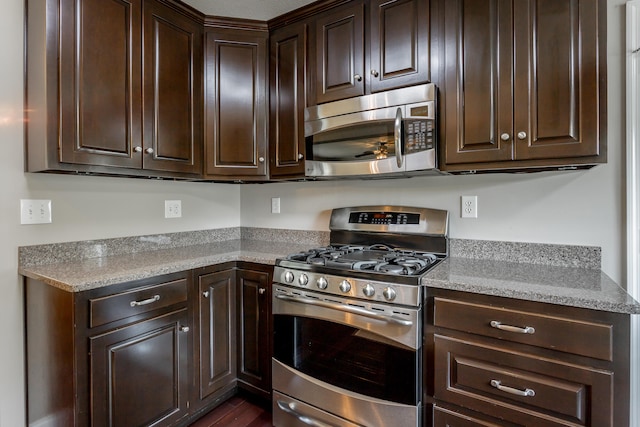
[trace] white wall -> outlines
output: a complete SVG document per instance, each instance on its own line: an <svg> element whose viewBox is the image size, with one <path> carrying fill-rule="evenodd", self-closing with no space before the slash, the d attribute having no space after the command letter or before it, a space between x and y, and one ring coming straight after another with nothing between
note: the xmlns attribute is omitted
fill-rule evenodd
<svg viewBox="0 0 640 427"><path fill-rule="evenodd" d="M22 245L245 225L255 226L326 230L329 209L338 206L372 203L414 204L448 209L452 212L451 237L595 245L603 247L603 269L616 280L622 280L624 238L622 197L623 191L622 131L623 127L623 43L624 25L622 0L609 1L609 163L589 171L574 173L414 178L409 180L328 183L324 182L253 185L227 185L77 176L37 175L23 173L22 93L23 89L23 0L3 0L0 16L0 49L3 59L0 69L0 195L2 199L0 214L0 341L0 427L19 427L25 425L24 392L22 287L17 271L17 247ZM53 225L19 226L19 202L21 198L51 198L53 205ZM459 219L459 197L462 193L479 195L479 217L476 221ZM162 216L164 199L182 199L184 218L167 220ZM270 197L282 197L282 215L269 214Z"/></svg>

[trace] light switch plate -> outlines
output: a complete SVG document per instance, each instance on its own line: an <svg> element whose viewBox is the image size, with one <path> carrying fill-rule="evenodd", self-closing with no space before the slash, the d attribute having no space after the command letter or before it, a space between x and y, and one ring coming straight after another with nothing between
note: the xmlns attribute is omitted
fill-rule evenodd
<svg viewBox="0 0 640 427"><path fill-rule="evenodd" d="M30 224L43 224L52 222L52 217L51 200L20 199L21 224L27 225Z"/></svg>

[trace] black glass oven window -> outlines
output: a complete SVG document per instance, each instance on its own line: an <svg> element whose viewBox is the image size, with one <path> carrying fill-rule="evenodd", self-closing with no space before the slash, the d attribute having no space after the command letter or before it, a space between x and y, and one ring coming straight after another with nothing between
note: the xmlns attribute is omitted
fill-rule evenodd
<svg viewBox="0 0 640 427"><path fill-rule="evenodd" d="M420 352L379 341L366 332L352 327L316 319L281 315L274 315L274 357L281 362L310 376L330 384L367 396L409 405L417 405L420 397L418 371Z"/></svg>

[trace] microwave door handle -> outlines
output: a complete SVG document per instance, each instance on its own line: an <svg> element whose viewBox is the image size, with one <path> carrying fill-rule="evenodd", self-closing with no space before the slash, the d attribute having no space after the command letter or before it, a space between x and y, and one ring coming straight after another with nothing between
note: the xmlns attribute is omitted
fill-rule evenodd
<svg viewBox="0 0 640 427"><path fill-rule="evenodd" d="M404 326L412 326L413 324L412 320L401 319L397 317L377 313L373 311L363 308L325 301L302 297L297 297L280 294L275 297L281 300L317 306L359 315L377 320L384 321L384 322L398 324Z"/></svg>
<svg viewBox="0 0 640 427"><path fill-rule="evenodd" d="M403 163L402 140L402 112L401 108L397 108L395 120L394 125L394 138L396 159L398 168L402 168Z"/></svg>

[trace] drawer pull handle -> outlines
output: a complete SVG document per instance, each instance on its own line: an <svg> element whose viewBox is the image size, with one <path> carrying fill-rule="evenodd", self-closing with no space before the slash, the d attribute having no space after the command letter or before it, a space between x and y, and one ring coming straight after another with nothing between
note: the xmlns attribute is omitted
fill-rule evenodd
<svg viewBox="0 0 640 427"><path fill-rule="evenodd" d="M500 322L495 320L490 322L490 326L494 328L510 332L525 334L535 334L535 328L530 326L520 327L512 326L503 324Z"/></svg>
<svg viewBox="0 0 640 427"><path fill-rule="evenodd" d="M133 307L147 305L160 300L160 295L154 295L153 297L140 301L131 301L129 306Z"/></svg>
<svg viewBox="0 0 640 427"><path fill-rule="evenodd" d="M523 390L518 389L502 385L500 381L495 379L490 381L490 385L495 388L501 391L511 394L519 396L528 397L534 397L536 392L532 389L527 388Z"/></svg>

